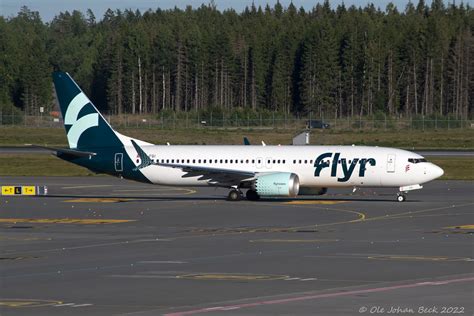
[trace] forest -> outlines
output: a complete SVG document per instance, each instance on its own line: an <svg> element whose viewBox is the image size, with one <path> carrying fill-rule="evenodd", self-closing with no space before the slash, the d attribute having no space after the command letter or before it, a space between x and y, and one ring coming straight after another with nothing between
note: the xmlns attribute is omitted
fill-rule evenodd
<svg viewBox="0 0 474 316"><path fill-rule="evenodd" d="M314 116L339 118L350 117L370 117L381 113L391 117L406 118L416 116L451 116L457 118L472 118L474 98L474 11L468 4L434 0L428 5L422 0L400 9L391 4L382 9L372 4L361 7L340 5L333 8L328 1L316 5L311 10L276 3L273 7L248 6L241 13L231 9L220 11L212 1L195 8L139 11L110 9L99 19L90 11L60 12L51 22L43 22L39 14L24 7L13 17L0 17L0 111L17 111L28 115L37 113L42 106L48 111L54 110L55 99L51 76L54 69L69 72L98 108L108 114L156 114L162 111L238 111L303 115L311 112Z"/></svg>

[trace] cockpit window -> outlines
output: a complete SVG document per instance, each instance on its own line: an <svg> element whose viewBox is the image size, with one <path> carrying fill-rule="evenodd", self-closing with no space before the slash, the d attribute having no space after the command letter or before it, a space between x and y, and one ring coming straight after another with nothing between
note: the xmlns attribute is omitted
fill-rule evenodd
<svg viewBox="0 0 474 316"><path fill-rule="evenodd" d="M408 162L410 162L415 164L423 162L427 162L428 161L424 158L410 158L409 157Z"/></svg>

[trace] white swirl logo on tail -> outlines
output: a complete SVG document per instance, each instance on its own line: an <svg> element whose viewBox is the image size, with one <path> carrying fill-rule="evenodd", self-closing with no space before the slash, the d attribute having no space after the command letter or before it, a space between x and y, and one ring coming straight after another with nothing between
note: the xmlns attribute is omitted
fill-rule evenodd
<svg viewBox="0 0 474 316"><path fill-rule="evenodd" d="M92 113L85 115L78 119L78 116L83 107L87 105L90 101L85 94L81 92L72 99L67 108L64 121L64 125L72 125L68 131L67 136L70 148L77 148L78 141L81 136L83 132L92 127L97 127L99 124L99 117L98 113Z"/></svg>

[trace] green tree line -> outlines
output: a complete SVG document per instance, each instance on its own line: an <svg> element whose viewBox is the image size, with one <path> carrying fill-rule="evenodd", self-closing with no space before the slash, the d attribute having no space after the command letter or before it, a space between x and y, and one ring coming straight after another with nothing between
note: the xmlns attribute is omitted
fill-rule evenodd
<svg viewBox="0 0 474 316"><path fill-rule="evenodd" d="M218 11L213 3L196 8L138 11L109 9L99 21L89 9L85 14L78 11L60 13L50 22L44 24L38 13L25 7L13 18L0 17L0 104L2 108L17 107L29 114L36 113L41 105L50 110L55 102L50 72L57 69L69 72L102 111L112 114L147 114L162 111L208 111L212 109L223 111L272 111L290 114L305 114L312 112L314 116L335 117L371 116L380 113L404 118L419 115L449 115L466 118L472 116L474 96L473 80L474 66L474 13L471 7L462 3L445 5L442 0L433 0L430 6L421 0L416 4L409 2L405 8L396 8L392 3L382 10L372 4L362 7L340 5L332 9L328 0L308 11L290 4L286 9L279 2L273 7L247 7L241 14L232 9Z"/></svg>

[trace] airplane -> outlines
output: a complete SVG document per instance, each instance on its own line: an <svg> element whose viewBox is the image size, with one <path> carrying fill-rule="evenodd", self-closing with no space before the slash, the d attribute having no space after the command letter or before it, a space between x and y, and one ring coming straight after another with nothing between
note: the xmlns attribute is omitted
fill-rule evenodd
<svg viewBox="0 0 474 316"><path fill-rule="evenodd" d="M201 186L229 188L227 200L235 202L244 198L242 190L246 190L245 197L252 201L272 197L295 197L305 195L323 195L330 188L388 187L397 189L397 199L400 203L406 200L406 195L409 191L421 189L423 184L442 176L444 171L418 154L409 151L393 148L362 146L309 146L213 145L156 145L123 135L114 130L68 73L64 72L53 72L53 80L66 131L69 148L47 148L54 151L60 159L85 167L95 172L157 185L196 187Z"/></svg>

